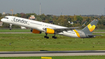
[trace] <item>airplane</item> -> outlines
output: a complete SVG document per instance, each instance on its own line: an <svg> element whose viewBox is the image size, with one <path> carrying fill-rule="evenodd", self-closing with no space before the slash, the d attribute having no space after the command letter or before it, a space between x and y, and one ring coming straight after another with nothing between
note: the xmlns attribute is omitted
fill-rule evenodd
<svg viewBox="0 0 105 59"><path fill-rule="evenodd" d="M58 37L54 36L57 34L66 36L70 37L79 38L92 38L97 36L99 35L93 35L92 33L95 29L98 22L98 21L99 20L95 19L84 28L81 30L76 30L76 27L67 27L51 24L47 23L34 20L31 20L19 17L13 16L6 16L0 20L3 21L1 22L12 24L26 27L31 28L31 32L35 34L39 34L43 32L46 34L45 36L43 37L48 39L49 37L46 35L49 34L53 34L55 35L51 37L55 39Z"/></svg>

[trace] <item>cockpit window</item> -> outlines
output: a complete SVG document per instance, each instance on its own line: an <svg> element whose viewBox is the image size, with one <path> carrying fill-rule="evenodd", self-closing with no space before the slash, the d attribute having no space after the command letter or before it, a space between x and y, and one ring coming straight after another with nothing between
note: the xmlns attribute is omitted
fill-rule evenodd
<svg viewBox="0 0 105 59"><path fill-rule="evenodd" d="M8 19L8 17L3 17L6 19Z"/></svg>

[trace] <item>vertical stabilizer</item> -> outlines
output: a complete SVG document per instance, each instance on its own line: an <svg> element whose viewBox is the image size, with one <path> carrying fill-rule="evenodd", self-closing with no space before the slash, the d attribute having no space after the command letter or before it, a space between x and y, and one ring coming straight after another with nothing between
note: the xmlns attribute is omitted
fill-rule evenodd
<svg viewBox="0 0 105 59"><path fill-rule="evenodd" d="M98 21L99 20L95 19L93 21L84 28L81 30L86 34L93 34L91 33L95 30L96 24L97 26Z"/></svg>

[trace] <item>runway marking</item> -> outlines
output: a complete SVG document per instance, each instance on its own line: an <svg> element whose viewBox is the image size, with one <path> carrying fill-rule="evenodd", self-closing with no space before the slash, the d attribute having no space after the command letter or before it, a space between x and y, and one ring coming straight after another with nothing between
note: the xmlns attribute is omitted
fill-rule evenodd
<svg viewBox="0 0 105 59"><path fill-rule="evenodd" d="M105 51L28 51L30 52L26 51L22 51L24 52L0 52L0 57L26 57L35 56L39 56L43 57L41 56L45 57L48 56L46 57L50 56L48 57L55 56L87 56L94 55L92 56L97 55L105 55Z"/></svg>
<svg viewBox="0 0 105 59"><path fill-rule="evenodd" d="M52 57L41 57L41 59L52 59Z"/></svg>

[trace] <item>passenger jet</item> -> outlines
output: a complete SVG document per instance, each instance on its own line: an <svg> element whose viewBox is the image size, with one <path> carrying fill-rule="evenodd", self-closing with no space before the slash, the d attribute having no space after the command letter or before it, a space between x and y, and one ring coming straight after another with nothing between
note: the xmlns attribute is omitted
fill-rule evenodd
<svg viewBox="0 0 105 59"><path fill-rule="evenodd" d="M99 20L95 19L89 24L84 28L81 30L76 30L76 28L74 27L66 27L52 24L42 22L34 20L31 20L19 17L13 16L6 16L0 20L2 21L2 22L16 25L27 27L31 28L31 32L37 34L41 34L39 33L44 32L46 35L45 34L44 38L49 38L47 35L48 34L53 34L55 35L51 37L56 39L58 37L54 36L57 34L71 37L80 38L92 38L98 35L92 35L92 33L95 29L96 25L97 25L98 21Z"/></svg>

